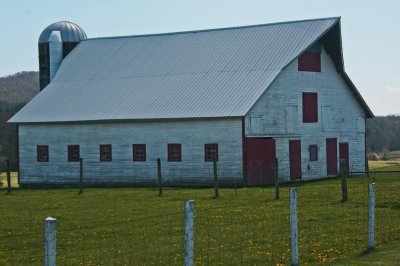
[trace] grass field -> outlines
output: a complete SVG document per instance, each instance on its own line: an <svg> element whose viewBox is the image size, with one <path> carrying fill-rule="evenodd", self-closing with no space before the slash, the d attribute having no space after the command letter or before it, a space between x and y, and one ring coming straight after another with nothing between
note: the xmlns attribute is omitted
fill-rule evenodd
<svg viewBox="0 0 400 266"><path fill-rule="evenodd" d="M384 265L398 263L400 232L400 174L392 174L385 176L377 175L370 178L349 178L350 201L341 203L340 179L295 183L282 185L280 201L274 200L274 187L230 189L220 189L219 199L213 199L213 189L165 189L163 197L159 197L157 189L145 188L103 189L87 189L80 196L77 189L19 190L0 194L0 265L43 265L43 222L48 215L57 218L57 264L62 265L183 265L183 205L185 200L195 199L195 255L197 265L227 264L232 265L290 265L288 206L288 188L295 185L298 191L300 240L299 244L301 264L367 265L369 261ZM367 233L367 186L369 182L377 182L376 237L378 250L365 255ZM378 165L376 169L400 169L399 165Z"/></svg>

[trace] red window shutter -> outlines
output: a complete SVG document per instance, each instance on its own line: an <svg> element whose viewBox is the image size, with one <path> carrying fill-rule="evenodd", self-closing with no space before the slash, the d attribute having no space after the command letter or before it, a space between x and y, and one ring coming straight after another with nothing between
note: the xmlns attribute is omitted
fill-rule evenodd
<svg viewBox="0 0 400 266"><path fill-rule="evenodd" d="M182 160L181 144L168 144L168 161L173 162L181 162Z"/></svg>
<svg viewBox="0 0 400 266"><path fill-rule="evenodd" d="M146 144L133 144L133 161L146 161Z"/></svg>
<svg viewBox="0 0 400 266"><path fill-rule="evenodd" d="M303 95L303 123L314 123L318 122L318 97L317 93L308 93L304 92Z"/></svg>
<svg viewBox="0 0 400 266"><path fill-rule="evenodd" d="M49 162L49 149L48 145L37 145L37 162Z"/></svg>
<svg viewBox="0 0 400 266"><path fill-rule="evenodd" d="M68 145L68 162L79 162L80 160L80 146L78 145Z"/></svg>
<svg viewBox="0 0 400 266"><path fill-rule="evenodd" d="M205 161L207 162L218 161L218 144L205 144Z"/></svg>
<svg viewBox="0 0 400 266"><path fill-rule="evenodd" d="M104 144L100 145L100 161L112 161L112 145L110 144Z"/></svg>
<svg viewBox="0 0 400 266"><path fill-rule="evenodd" d="M318 52L312 52L308 51L299 56L298 61L298 71L321 72L321 62L320 53Z"/></svg>

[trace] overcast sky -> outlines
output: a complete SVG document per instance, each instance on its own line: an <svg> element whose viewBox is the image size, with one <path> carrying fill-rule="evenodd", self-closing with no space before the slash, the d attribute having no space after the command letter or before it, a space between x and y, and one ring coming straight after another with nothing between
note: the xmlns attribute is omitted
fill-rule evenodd
<svg viewBox="0 0 400 266"><path fill-rule="evenodd" d="M130 0L95 0L0 0L0 77L21 71L38 70L37 40L42 30L51 23L63 20L69 20L81 26L89 37L129 35L227 27L326 17L341 16L342 36L345 69L376 116L377 115L400 114L400 0L394 0L338 0L334 1L322 0L242 0L144 0L140 1Z"/></svg>

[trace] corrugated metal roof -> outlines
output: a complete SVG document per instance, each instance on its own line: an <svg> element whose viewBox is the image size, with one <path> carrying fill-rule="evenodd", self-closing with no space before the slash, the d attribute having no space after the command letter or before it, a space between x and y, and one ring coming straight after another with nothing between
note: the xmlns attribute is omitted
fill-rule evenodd
<svg viewBox="0 0 400 266"><path fill-rule="evenodd" d="M176 33L91 39L84 40L64 59L53 81L8 122L18 123L31 122L50 122L73 121L190 118L225 117L244 116L284 67L287 65L337 23L341 18L320 19L221 29Z"/></svg>

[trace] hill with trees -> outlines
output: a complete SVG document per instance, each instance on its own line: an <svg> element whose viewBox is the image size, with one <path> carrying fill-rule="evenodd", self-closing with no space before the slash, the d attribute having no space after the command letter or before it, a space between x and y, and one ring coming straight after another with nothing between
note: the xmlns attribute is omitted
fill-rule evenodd
<svg viewBox="0 0 400 266"><path fill-rule="evenodd" d="M17 142L16 135L16 125L11 125L6 123L8 119L14 115L19 110L31 99L39 92L39 77L38 72L31 71L29 72L21 72L3 77L0 77L0 162L4 162L6 158L10 159L11 168L15 170L17 166L16 164L17 160L16 151ZM0 170L5 166L0 164Z"/></svg>
<svg viewBox="0 0 400 266"><path fill-rule="evenodd" d="M391 115L387 116L376 117L373 119L367 119L367 144L370 151L378 152L387 151L400 150L400 116Z"/></svg>

